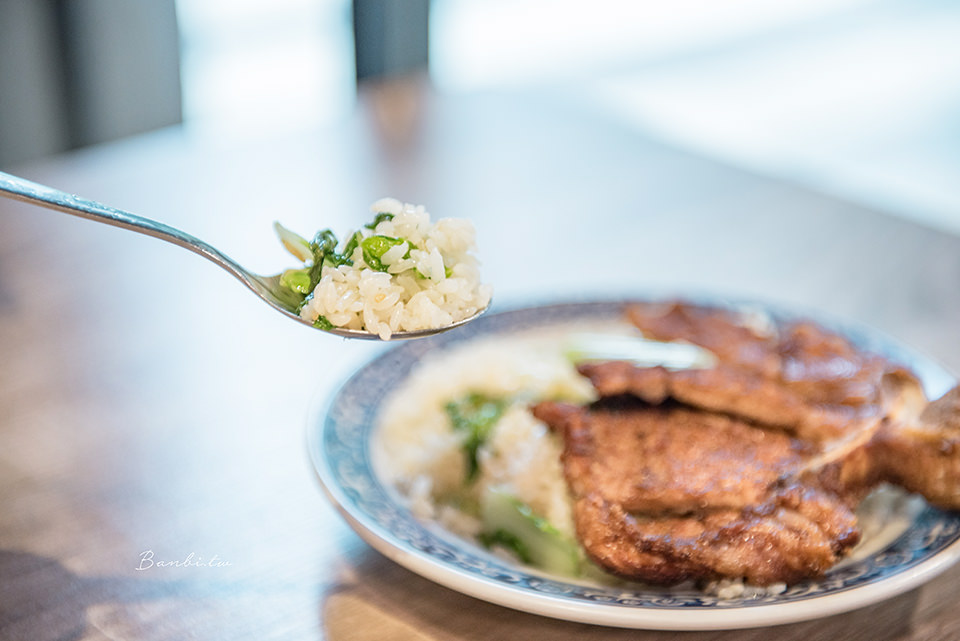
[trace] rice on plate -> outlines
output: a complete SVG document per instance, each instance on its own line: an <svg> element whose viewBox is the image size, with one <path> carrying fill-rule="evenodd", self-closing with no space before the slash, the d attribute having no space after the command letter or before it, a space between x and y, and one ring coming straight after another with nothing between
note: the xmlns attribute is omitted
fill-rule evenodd
<svg viewBox="0 0 960 641"><path fill-rule="evenodd" d="M547 534L545 543L561 548L558 572L574 573L581 560L574 539L572 510L560 461L562 443L527 410L531 402L546 398L585 402L594 399L593 387L578 374L557 347L562 334L539 332L518 337L475 340L466 346L425 359L404 383L390 395L379 416L377 438L374 442L374 460L379 473L398 490L416 518L436 521L453 533L475 541L496 535L504 524L484 523L494 501L514 502L533 517L542 519L538 526ZM500 533L501 539L487 538L486 545L499 554L512 554L533 565L539 565L533 556L539 552ZM463 425L466 408L473 408L474 424Z"/></svg>
<svg viewBox="0 0 960 641"><path fill-rule="evenodd" d="M382 198L370 207L375 216L371 222L349 236L342 249L338 250L336 236L329 230L322 230L311 242L275 223L276 230L284 246L304 263L304 267L285 271L280 282L304 297L299 311L300 317L321 329L340 328L367 331L387 341L395 332L423 330L447 326L472 316L489 305L493 289L480 281L479 261L476 256L475 230L470 220L442 218L433 223L424 206L403 203L395 198Z"/></svg>

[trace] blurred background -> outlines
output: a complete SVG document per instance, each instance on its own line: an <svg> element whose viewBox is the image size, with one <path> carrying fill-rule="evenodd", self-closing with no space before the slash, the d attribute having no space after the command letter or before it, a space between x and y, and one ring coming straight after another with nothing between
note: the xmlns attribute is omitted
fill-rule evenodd
<svg viewBox="0 0 960 641"><path fill-rule="evenodd" d="M947 0L677 0L670 2L607 0L157 0L0 0L0 168L8 168L53 154L164 127L179 127L190 136L227 141L274 137L338 123L354 109L358 88L414 73L427 79L439 93L477 94L535 87L581 103L647 136L766 175L770 175L943 229L960 232L960 3Z"/></svg>

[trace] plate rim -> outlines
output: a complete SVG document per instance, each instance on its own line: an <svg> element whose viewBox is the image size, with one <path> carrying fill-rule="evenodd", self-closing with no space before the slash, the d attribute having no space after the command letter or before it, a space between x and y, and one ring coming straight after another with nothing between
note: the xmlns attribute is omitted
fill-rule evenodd
<svg viewBox="0 0 960 641"><path fill-rule="evenodd" d="M402 540L376 522L373 517L356 507L336 479L323 444L327 432L330 410L353 381L385 355L411 352L411 342L382 350L365 361L331 392L314 397L307 419L307 448L316 477L326 497L349 526L369 545L392 561L433 582L468 596L515 610L566 621L621 628L673 631L699 631L755 628L822 618L854 610L889 599L929 581L956 563L960 557L960 535L940 550L897 573L838 592L787 602L725 607L671 606L647 607L575 600L496 581L489 577L471 573L434 557ZM694 303L730 306L753 305L785 318L811 318L852 338L865 336L875 343L893 348L910 360L938 370L946 378L955 383L954 375L933 359L872 327L819 313L810 313L769 303L724 299L682 298ZM477 320L473 332L461 327L456 336L442 335L424 341L440 342L437 348L465 343L478 336L491 336L503 332L496 325L506 323L508 333L519 329L509 327L511 316L547 308L581 310L596 307L622 306L635 302L665 302L679 297L632 297L527 305L497 311ZM371 479L388 497L396 493L380 481L371 465ZM435 529L415 518L404 506L395 503L413 522L429 530ZM466 546L470 544L450 534L446 538L448 543ZM532 578L539 575L517 565L516 572ZM370 440L366 439L363 445L369 457Z"/></svg>

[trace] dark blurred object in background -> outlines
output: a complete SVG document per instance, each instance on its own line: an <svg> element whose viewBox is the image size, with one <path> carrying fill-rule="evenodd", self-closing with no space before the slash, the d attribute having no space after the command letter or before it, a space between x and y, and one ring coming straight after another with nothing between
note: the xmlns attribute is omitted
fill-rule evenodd
<svg viewBox="0 0 960 641"><path fill-rule="evenodd" d="M353 22L356 62L356 75L358 83L368 80L424 71L428 67L429 38L428 31L430 0L353 0Z"/></svg>
<svg viewBox="0 0 960 641"><path fill-rule="evenodd" d="M0 4L0 167L177 123L181 121L180 46L174 0L3 0Z"/></svg>

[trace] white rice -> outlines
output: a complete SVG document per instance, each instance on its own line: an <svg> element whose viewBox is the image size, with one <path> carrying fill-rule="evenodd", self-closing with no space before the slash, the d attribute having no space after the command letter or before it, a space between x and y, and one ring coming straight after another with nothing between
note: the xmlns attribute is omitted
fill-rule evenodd
<svg viewBox="0 0 960 641"><path fill-rule="evenodd" d="M383 480L394 487L417 518L433 521L453 533L472 540L481 530L479 519L459 507L473 502L489 487L505 488L565 535L573 537L572 505L560 462L561 442L527 409L534 400L563 398L581 404L595 399L593 387L579 375L563 354L564 336L584 329L569 327L477 340L421 361L409 377L389 397L379 415L373 450L376 469ZM480 475L475 483L465 486L465 459L462 448L463 435L453 431L443 405L472 392L514 399L479 452ZM898 536L910 522L919 504L897 488L883 487L862 503L857 515L865 539L849 559L859 559ZM731 578L704 585L703 591L723 599L772 597L787 590L783 583L759 588ZM609 585L628 584L589 566L583 575L593 582ZM599 329L621 333L624 326L612 324ZM687 583L673 590L688 591L695 588Z"/></svg>
<svg viewBox="0 0 960 641"><path fill-rule="evenodd" d="M365 262L362 249L358 246L351 255L352 265L325 266L311 296L300 310L301 317L312 323L322 316L334 326L371 332L386 340L395 332L421 330L445 326L471 316L489 304L493 288L480 282L479 262L476 256L475 231L471 221L444 217L431 224L430 216L423 206L405 204L393 198L383 198L370 206L373 213L390 213L394 218L379 223L374 230L362 229L363 236L382 235L406 240L383 254L381 261L388 271L375 271Z"/></svg>
<svg viewBox="0 0 960 641"><path fill-rule="evenodd" d="M565 398L577 403L594 399L593 389L560 353L558 335L542 335L476 340L468 345L425 360L389 398L380 415L374 453L379 474L398 489L418 518L440 520L448 529L460 535L473 536L479 531L479 523L466 512L444 508L477 499L489 487L505 488L562 532L573 535L571 506L560 462L561 443L542 422L535 419L527 408L532 400L543 398ZM463 435L452 430L444 405L471 392L511 399L511 403L493 429L485 445L478 450L479 478L465 489L466 463L462 448Z"/></svg>

